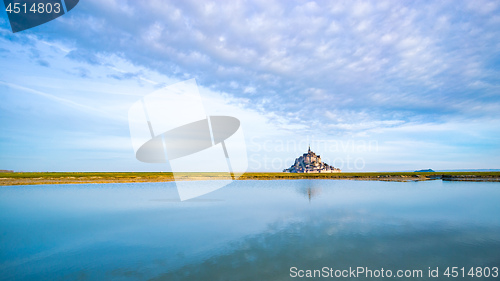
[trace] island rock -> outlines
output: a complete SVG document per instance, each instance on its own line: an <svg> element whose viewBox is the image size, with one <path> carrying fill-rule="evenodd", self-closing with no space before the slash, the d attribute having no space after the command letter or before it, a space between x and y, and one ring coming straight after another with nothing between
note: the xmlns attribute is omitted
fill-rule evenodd
<svg viewBox="0 0 500 281"><path fill-rule="evenodd" d="M283 172L290 173L338 173L342 171L321 161L320 155L316 155L309 147L308 152L297 158L296 157L294 164L290 168L282 170Z"/></svg>

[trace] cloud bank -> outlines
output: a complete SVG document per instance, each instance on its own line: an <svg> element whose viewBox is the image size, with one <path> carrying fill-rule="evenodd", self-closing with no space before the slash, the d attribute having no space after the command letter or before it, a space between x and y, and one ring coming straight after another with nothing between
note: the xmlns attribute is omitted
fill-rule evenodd
<svg viewBox="0 0 500 281"><path fill-rule="evenodd" d="M499 158L500 131L495 124L500 120L500 4L496 1L252 1L141 1L89 0L83 2L74 10L53 22L16 35L7 33L8 25L4 17L0 24L3 28L0 56L8 56L10 43L26 46L30 61L40 67L68 69L75 80L98 80L103 83L135 85L139 92L123 90L122 94L141 94L170 82L196 78L199 85L230 100L240 108L265 117L262 123L281 130L276 134L250 129L253 138L261 141L312 136L318 139L332 139L347 140L353 138L377 140L384 149L371 156L365 154L366 161L374 164L372 169L393 169L393 164L401 160L401 152L409 148L408 158L421 159L404 167L410 168L443 160L443 165L465 168L456 155L462 154L471 167L491 167ZM90 101L75 95L75 99L83 105L99 107ZM50 51L43 52L33 48L44 41ZM280 154L274 149L270 157L285 157L294 151ZM113 98L98 98L100 104L110 105ZM431 148L437 155L416 157ZM60 66L50 50L60 55ZM37 91L48 92L33 85ZM89 91L95 93L98 87Z"/></svg>

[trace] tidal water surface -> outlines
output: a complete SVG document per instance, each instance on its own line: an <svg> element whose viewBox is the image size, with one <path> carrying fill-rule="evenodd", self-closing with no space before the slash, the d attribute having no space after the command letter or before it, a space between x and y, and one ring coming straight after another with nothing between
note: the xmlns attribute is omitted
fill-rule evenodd
<svg viewBox="0 0 500 281"><path fill-rule="evenodd" d="M251 181L236 181L221 189L191 200L180 202L174 182L162 183L54 185L0 187L0 280L293 280L291 270L320 270L324 267L342 269L361 267L376 270L422 270L423 274L418 280L442 280L428 277L428 270L439 268L440 278L446 268L500 267L500 183L427 181L423 182L397 182L330 180L295 180ZM365 280L365 276L339 278L345 280ZM479 280L469 275L452 280ZM394 277L389 280L411 279ZM499 280L491 277L480 280Z"/></svg>

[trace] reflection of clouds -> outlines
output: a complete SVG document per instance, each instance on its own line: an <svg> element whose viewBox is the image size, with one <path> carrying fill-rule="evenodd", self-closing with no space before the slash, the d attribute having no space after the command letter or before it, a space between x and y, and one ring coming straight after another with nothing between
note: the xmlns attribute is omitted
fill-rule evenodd
<svg viewBox="0 0 500 281"><path fill-rule="evenodd" d="M62 185L4 187L0 190L1 226L5 230L0 261L0 271L9 273L4 279L44 279L47 267L56 270L72 268L65 279L79 279L79 272L88 272L88 279L148 279L156 276L160 279L179 280L274 280L287 279L289 266L311 267L324 266L375 266L393 269L401 267L422 268L429 266L493 266L492 262L500 260L500 221L498 217L500 192L497 184L485 183L427 181L412 183L312 180L249 181L234 181L223 189L194 200L179 203L174 182L158 183ZM322 191L315 194L310 204L307 199L309 189ZM103 269L97 273L96 266Z"/></svg>
<svg viewBox="0 0 500 281"><path fill-rule="evenodd" d="M271 230L236 243L233 251L212 257L200 263L186 265L174 271L158 276L156 280L188 280L201 277L206 280L283 280L289 277L289 268L294 265L300 269L319 269L326 266L342 269L359 266L394 270L412 268L426 270L429 265L446 267L451 264L463 266L476 266L480 260L481 266L494 266L500 257L500 228L496 227L461 226L453 227L444 224L432 223L413 224L406 222L372 219L366 220L365 215L337 212L310 217L306 221L289 224L285 227L271 226Z"/></svg>

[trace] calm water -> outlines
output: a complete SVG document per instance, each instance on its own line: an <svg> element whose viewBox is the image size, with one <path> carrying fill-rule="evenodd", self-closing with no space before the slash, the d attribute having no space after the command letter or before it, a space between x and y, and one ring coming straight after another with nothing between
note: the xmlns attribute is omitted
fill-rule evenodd
<svg viewBox="0 0 500 281"><path fill-rule="evenodd" d="M290 268L307 269L365 267L372 269L408 270L421 269L424 277L417 280L426 280L429 267L440 269L440 277L446 267L500 267L500 183L481 183L429 181L400 183L396 182L318 180L238 181L207 195L180 203L173 183L63 185L0 187L0 280L245 280L297 280L290 277ZM467 278L451 278L451 280L467 280Z"/></svg>

